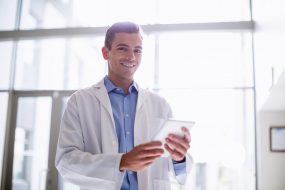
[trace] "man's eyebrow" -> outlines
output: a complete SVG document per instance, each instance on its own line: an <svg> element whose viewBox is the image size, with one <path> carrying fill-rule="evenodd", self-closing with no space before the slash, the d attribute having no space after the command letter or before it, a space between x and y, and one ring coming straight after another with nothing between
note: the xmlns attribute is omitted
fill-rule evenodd
<svg viewBox="0 0 285 190"><path fill-rule="evenodd" d="M120 43L122 44L117 44L116 47L122 46L126 47L130 47L126 44Z"/></svg>
<svg viewBox="0 0 285 190"><path fill-rule="evenodd" d="M142 46L136 46L135 48L141 49L142 50L143 49Z"/></svg>
<svg viewBox="0 0 285 190"><path fill-rule="evenodd" d="M126 44L122 43L118 44L117 43L116 47L130 47ZM142 46L137 46L134 48L142 49Z"/></svg>

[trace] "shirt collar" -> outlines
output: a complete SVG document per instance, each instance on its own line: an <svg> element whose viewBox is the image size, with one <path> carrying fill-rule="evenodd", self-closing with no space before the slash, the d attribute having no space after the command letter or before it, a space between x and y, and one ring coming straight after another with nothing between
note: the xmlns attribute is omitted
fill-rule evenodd
<svg viewBox="0 0 285 190"><path fill-rule="evenodd" d="M115 85L106 75L104 78L104 84L108 93L113 92L111 91L117 92L114 90L118 89L122 89L119 87L115 86ZM130 93L135 90L137 93L138 91L138 87L136 82L133 82L130 86L128 92L129 90L129 94Z"/></svg>

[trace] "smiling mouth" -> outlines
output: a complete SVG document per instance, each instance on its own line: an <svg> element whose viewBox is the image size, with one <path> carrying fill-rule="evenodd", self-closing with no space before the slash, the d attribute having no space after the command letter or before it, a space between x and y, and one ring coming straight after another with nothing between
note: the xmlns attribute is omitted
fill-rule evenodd
<svg viewBox="0 0 285 190"><path fill-rule="evenodd" d="M127 63L120 63L124 66L130 68L132 68L136 66L135 64Z"/></svg>

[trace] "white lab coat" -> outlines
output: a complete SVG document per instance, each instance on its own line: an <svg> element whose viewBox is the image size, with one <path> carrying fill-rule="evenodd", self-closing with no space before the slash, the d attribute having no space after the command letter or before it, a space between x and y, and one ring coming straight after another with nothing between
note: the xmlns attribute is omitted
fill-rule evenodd
<svg viewBox="0 0 285 190"><path fill-rule="evenodd" d="M75 92L70 98L63 116L60 131L56 157L56 167L63 178L81 187L81 190L89 190L93 189L100 190L120 190L125 172L119 172L119 166L122 154L118 153L118 141L110 101L102 79L99 83L88 88ZM155 94L143 89L138 88L138 97L136 111L134 133L134 146L142 143L149 142L159 129L161 125L159 124L160 120L156 118L168 118L172 116L170 107L164 99ZM171 159L163 157L158 159L145 170L137 172L139 190L165 190L170 189L170 175L175 176ZM187 154L186 161L186 168L188 174L192 164L192 158ZM184 184L187 174L176 176L178 182Z"/></svg>

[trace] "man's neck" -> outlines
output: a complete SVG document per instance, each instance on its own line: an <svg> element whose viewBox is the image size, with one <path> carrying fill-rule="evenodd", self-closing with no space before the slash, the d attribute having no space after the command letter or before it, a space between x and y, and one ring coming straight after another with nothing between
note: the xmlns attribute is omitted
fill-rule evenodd
<svg viewBox="0 0 285 190"><path fill-rule="evenodd" d="M108 74L108 79L116 86L122 88L125 94L129 94L128 93L129 88L133 82L133 79L127 79L119 78L119 79L114 77L110 77Z"/></svg>

